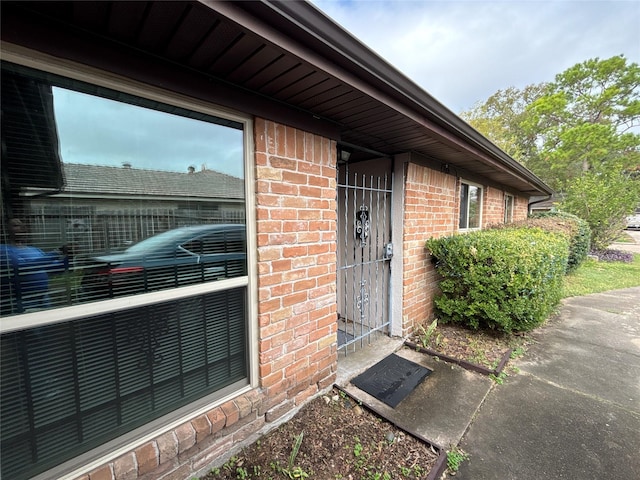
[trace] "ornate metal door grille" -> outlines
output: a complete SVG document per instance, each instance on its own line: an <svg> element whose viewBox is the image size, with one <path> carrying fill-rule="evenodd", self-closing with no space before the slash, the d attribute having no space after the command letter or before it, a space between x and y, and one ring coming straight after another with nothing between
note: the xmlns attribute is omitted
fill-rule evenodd
<svg viewBox="0 0 640 480"><path fill-rule="evenodd" d="M338 337L338 347L346 353L350 349L370 342L372 334L376 332L386 332L389 324L389 289L391 248L391 202L392 196L390 175L379 176L350 173L346 165L339 173L338 190L339 216L338 229L338 310L339 314Z"/></svg>

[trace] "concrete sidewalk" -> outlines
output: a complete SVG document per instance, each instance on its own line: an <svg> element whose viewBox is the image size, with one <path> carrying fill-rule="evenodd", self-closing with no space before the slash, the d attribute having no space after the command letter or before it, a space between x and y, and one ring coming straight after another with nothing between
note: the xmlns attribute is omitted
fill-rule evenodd
<svg viewBox="0 0 640 480"><path fill-rule="evenodd" d="M355 354L340 359L338 363L338 383L352 395L391 421L418 436L446 449L458 444L469 456L454 479L467 480L611 480L640 478L640 287L563 300L559 315L536 333L536 342L516 364L520 373L508 377L503 385L495 385L485 376L464 370L402 346L402 341L385 337ZM392 352L433 370L432 374L395 408L389 407L349 383L350 379Z"/></svg>
<svg viewBox="0 0 640 480"><path fill-rule="evenodd" d="M640 287L568 299L563 302L559 317L541 329L537 336L538 341L517 364L521 374L509 377L504 385L493 387L459 446L470 455L455 478L465 480L537 480L541 479L610 480L640 478Z"/></svg>

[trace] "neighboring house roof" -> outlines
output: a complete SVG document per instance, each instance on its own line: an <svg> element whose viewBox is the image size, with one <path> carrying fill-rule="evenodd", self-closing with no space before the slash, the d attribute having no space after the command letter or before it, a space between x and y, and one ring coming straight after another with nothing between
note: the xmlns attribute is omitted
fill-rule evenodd
<svg viewBox="0 0 640 480"><path fill-rule="evenodd" d="M204 170L184 173L137 169L130 166L116 167L107 166L64 163L63 168L65 179L65 185L60 193L75 193L94 194L98 196L110 195L133 196L176 196L181 198L190 197L196 197L230 199L240 200L244 198L244 180L212 170Z"/></svg>
<svg viewBox="0 0 640 480"><path fill-rule="evenodd" d="M563 199L563 195L555 194L551 197L531 197L529 204L529 209L532 211L549 211L557 208Z"/></svg>
<svg viewBox="0 0 640 480"><path fill-rule="evenodd" d="M414 152L448 165L461 175L469 171L526 195L549 195L553 191L531 172L506 154L400 72L308 2L263 0L252 2L32 2L2 3L3 40L116 72L156 86L205 97L210 101L327 136L343 146L359 147L352 160Z"/></svg>

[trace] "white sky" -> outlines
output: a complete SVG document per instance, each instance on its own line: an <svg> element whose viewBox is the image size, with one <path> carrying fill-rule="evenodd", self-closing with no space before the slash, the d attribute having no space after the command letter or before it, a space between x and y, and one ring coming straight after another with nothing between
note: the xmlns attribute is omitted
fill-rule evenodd
<svg viewBox="0 0 640 480"><path fill-rule="evenodd" d="M499 90L514 86L520 88L530 84L553 80L555 75L576 64L595 57L603 59L622 54L630 61L640 63L640 0L611 1L557 0L482 1L370 0L339 1L335 0L312 0L316 6L455 113L470 109L477 102L482 102Z"/></svg>

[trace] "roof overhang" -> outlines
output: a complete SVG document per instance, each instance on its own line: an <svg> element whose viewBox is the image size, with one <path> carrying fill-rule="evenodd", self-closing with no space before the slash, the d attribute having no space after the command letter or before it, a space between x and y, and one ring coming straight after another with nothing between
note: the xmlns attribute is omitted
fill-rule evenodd
<svg viewBox="0 0 640 480"><path fill-rule="evenodd" d="M114 72L281 122L327 136L343 144L362 147L353 160L373 158L375 153L389 156L413 152L461 172L467 172L528 196L552 194L552 190L531 172L498 148L434 98L308 2L292 1L221 2L206 0L198 2L2 2L2 37L4 41Z"/></svg>

